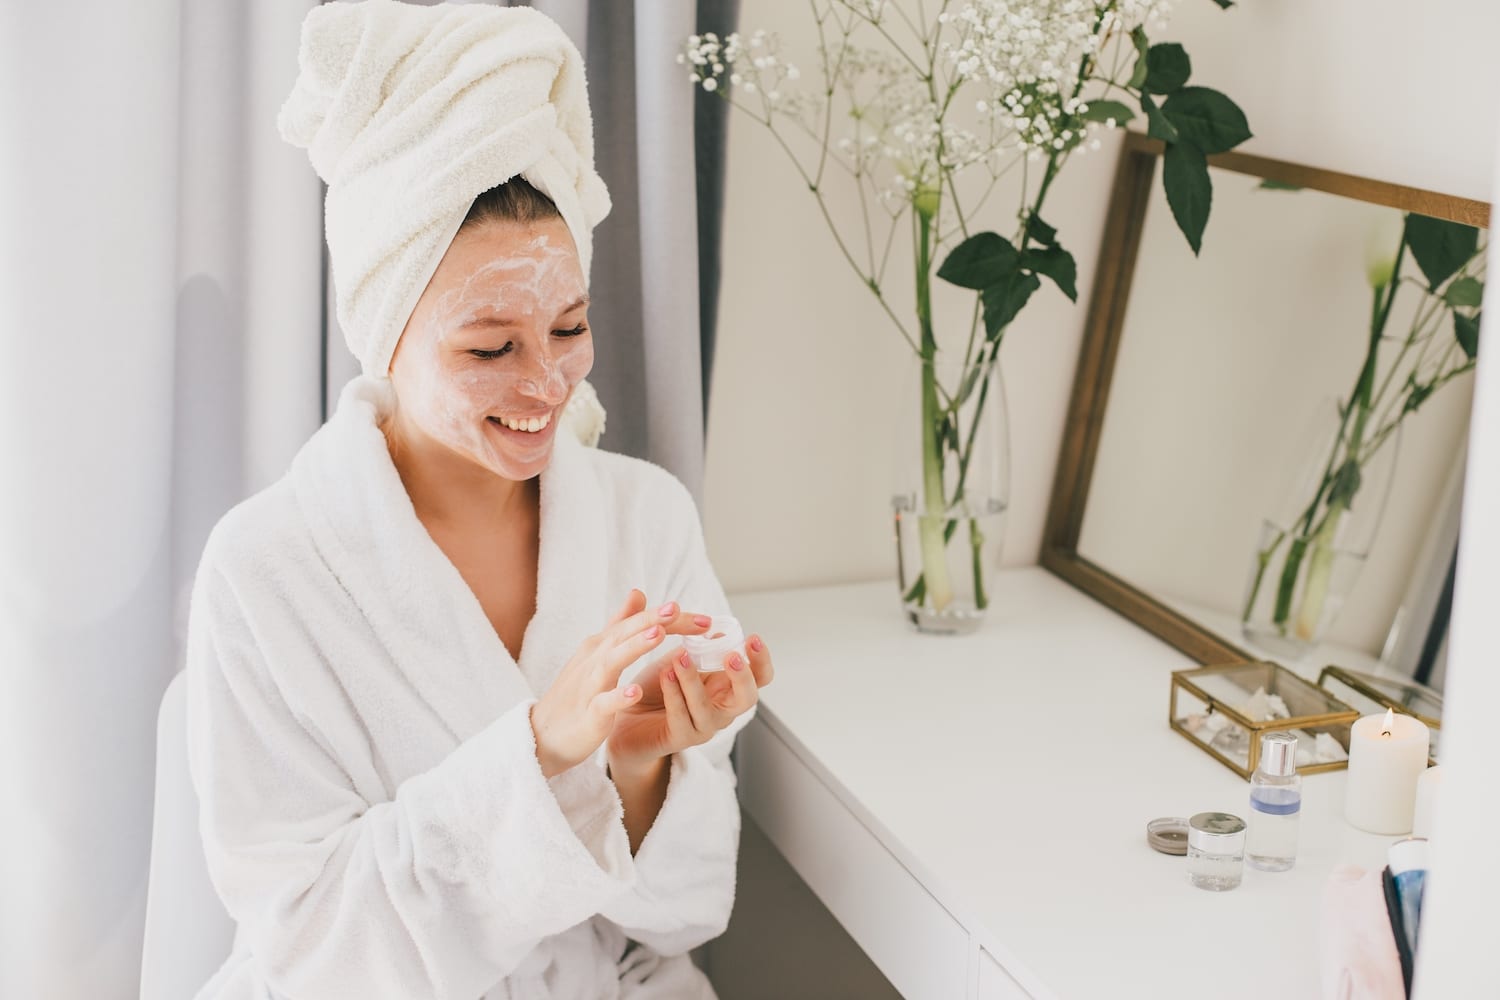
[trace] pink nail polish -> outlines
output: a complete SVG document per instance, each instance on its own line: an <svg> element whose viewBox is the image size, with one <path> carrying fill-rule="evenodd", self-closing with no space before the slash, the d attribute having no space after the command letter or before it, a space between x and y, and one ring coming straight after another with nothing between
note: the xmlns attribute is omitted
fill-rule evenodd
<svg viewBox="0 0 1500 1000"><path fill-rule="evenodd" d="M743 670L744 664L738 654L731 654L725 661L729 669L737 671Z"/></svg>
<svg viewBox="0 0 1500 1000"><path fill-rule="evenodd" d="M662 630L661 630L660 626L653 625L645 631L644 636L648 639L654 639L661 635Z"/></svg>
<svg viewBox="0 0 1500 1000"><path fill-rule="evenodd" d="M759 636L756 636L751 639L750 644L751 649L756 652L761 652L765 648Z"/></svg>
<svg viewBox="0 0 1500 1000"><path fill-rule="evenodd" d="M710 616L702 615L694 616L694 623L701 627L708 628L712 623L712 619Z"/></svg>
<svg viewBox="0 0 1500 1000"><path fill-rule="evenodd" d="M658 615L662 617L670 617L676 613L676 606L675 602L669 602L658 608Z"/></svg>
<svg viewBox="0 0 1500 1000"><path fill-rule="evenodd" d="M684 649L677 658L677 664L684 669L691 669L693 666L693 662L689 653Z"/></svg>

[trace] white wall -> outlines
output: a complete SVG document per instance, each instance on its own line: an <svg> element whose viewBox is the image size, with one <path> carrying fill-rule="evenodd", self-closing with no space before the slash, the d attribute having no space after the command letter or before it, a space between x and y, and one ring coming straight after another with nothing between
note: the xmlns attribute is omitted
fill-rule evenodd
<svg viewBox="0 0 1500 1000"><path fill-rule="evenodd" d="M729 590L886 577L895 572L887 510L888 453L880 437L886 399L906 365L905 347L839 256L810 197L763 129L737 116L730 131L724 284L711 408L704 520L716 567ZM1244 108L1255 136L1242 150L1488 201L1500 70L1488 49L1500 35L1500 5L1487 0L1441 0L1415 5L1398 0L1253 0L1222 12L1209 0L1183 0L1161 40L1182 40L1194 61L1194 82L1226 91ZM1049 287L1040 292L1009 333L1003 352L1012 424L1012 506L1005 562L1026 564L1036 560L1115 156L1108 145L1100 154L1071 163L1045 213L1078 260L1081 303L1074 307ZM777 29L810 67L811 23L803 4L745 4L741 27ZM1015 203L996 199L984 224L1006 228Z"/></svg>

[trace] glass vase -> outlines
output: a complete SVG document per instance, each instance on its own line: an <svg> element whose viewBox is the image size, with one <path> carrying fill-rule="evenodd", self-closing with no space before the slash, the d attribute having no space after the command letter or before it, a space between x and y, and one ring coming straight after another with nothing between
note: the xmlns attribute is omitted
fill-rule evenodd
<svg viewBox="0 0 1500 1000"><path fill-rule="evenodd" d="M908 371L894 411L892 505L898 592L902 613L915 630L932 633L965 633L978 628L989 608L991 575L999 567L1009 496L1009 431L1004 386L997 360L987 347L972 359L939 351L929 364L917 359Z"/></svg>
<svg viewBox="0 0 1500 1000"><path fill-rule="evenodd" d="M1261 522L1251 557L1242 615L1242 634L1247 641L1274 656L1299 660L1324 639L1354 587L1375 538L1384 510L1400 448L1400 424L1382 440L1359 440L1336 400L1329 398L1322 403L1301 440L1306 443L1289 467L1297 471L1283 490L1281 504Z"/></svg>

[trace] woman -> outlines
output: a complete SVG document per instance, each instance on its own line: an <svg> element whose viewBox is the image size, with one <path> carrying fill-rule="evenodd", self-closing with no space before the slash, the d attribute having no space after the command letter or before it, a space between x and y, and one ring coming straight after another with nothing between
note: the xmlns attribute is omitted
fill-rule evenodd
<svg viewBox="0 0 1500 1000"><path fill-rule="evenodd" d="M739 819L728 752L774 670L764 643L754 634L722 672L700 675L667 637L701 634L729 608L706 556L696 508L682 483L651 463L586 447L562 423L566 405L594 362L586 292L590 229L608 207L594 170L577 53L551 22L526 8L420 7L373 0L316 7L304 25L299 83L280 118L284 136L308 148L328 184L328 232L343 327L364 372L344 386L335 415L298 452L286 477L230 510L210 535L194 585L188 639L189 750L210 874L238 928L234 952L198 996L234 998L432 997L579 1000L714 997L685 952L722 932L733 901Z"/></svg>

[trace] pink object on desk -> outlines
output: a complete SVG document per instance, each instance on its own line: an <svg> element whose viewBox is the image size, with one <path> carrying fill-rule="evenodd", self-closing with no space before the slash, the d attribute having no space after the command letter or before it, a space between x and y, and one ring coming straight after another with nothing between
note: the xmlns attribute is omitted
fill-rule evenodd
<svg viewBox="0 0 1500 1000"><path fill-rule="evenodd" d="M1343 865L1330 874L1323 893L1320 929L1320 958L1323 1000L1405 1000L1406 994L1392 929L1387 912L1380 868L1366 870L1356 865Z"/></svg>

